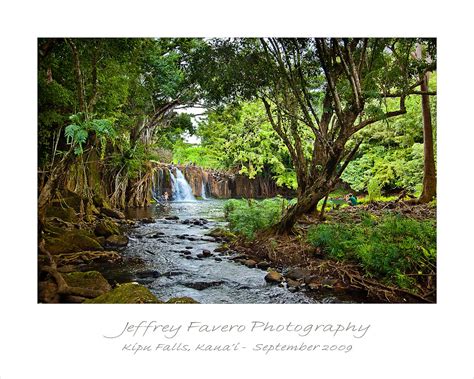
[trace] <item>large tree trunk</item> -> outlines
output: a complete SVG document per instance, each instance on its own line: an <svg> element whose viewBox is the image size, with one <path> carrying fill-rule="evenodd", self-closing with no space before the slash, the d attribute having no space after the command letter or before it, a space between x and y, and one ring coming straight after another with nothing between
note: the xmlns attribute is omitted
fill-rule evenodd
<svg viewBox="0 0 474 379"><path fill-rule="evenodd" d="M297 221L299 217L310 212L317 206L318 202L326 196L326 191L322 189L315 191L311 187L304 193L298 197L298 202L294 205L288 208L286 212L280 221L275 227L276 234L284 234L291 230L291 229Z"/></svg>
<svg viewBox="0 0 474 379"><path fill-rule="evenodd" d="M429 95L422 95L423 132L424 140L424 166L423 189L422 193L418 201L420 203L426 203L431 201L436 195L436 172L434 154L433 133L432 126L431 113L429 101ZM428 92L428 74L425 74L421 83L420 88L422 92Z"/></svg>

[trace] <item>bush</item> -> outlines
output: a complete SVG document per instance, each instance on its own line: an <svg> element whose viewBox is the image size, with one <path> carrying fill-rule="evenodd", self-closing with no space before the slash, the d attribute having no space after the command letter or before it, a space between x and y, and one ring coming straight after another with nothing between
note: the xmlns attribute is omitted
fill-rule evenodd
<svg viewBox="0 0 474 379"><path fill-rule="evenodd" d="M249 239L253 239L256 232L270 227L279 221L281 218L283 210L287 207L288 203L287 199L277 198L272 199L267 199L260 201L248 199L249 200L238 200L234 199L227 201L224 207L225 217L229 223L229 227L233 232L244 236Z"/></svg>
<svg viewBox="0 0 474 379"><path fill-rule="evenodd" d="M359 224L350 223L340 224L322 224L309 229L307 239L312 245L320 247L331 257L340 260L346 259L355 261L361 264L369 275L373 275L386 280L389 283L394 283L404 288L409 288L413 286L415 276L433 273L436 265L436 229L433 221L418 221L398 215L385 215L379 219L372 215L364 212L362 220Z"/></svg>

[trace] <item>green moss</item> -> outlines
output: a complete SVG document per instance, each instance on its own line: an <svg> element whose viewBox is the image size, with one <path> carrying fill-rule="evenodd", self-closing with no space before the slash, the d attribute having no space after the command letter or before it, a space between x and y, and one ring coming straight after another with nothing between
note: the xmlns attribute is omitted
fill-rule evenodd
<svg viewBox="0 0 474 379"><path fill-rule="evenodd" d="M75 230L71 231L68 231L63 234L53 238L46 239L46 249L52 254L67 253L71 253L83 251L92 251L103 250L103 248L100 244L89 232L82 230Z"/></svg>
<svg viewBox="0 0 474 379"><path fill-rule="evenodd" d="M102 236L107 237L111 235L118 234L120 234L119 225L115 222L109 219L105 219L105 220L100 221L97 225L94 232L98 236Z"/></svg>
<svg viewBox="0 0 474 379"><path fill-rule="evenodd" d="M129 304L158 303L162 303L145 287L136 283L126 283L117 287L111 291L93 299L86 300L84 303L92 303L99 304L97 303L116 304Z"/></svg>
<svg viewBox="0 0 474 379"><path fill-rule="evenodd" d="M175 298L171 298L165 303L172 304L199 304L199 302L189 297L177 297Z"/></svg>
<svg viewBox="0 0 474 379"><path fill-rule="evenodd" d="M65 221L70 222L77 222L78 218L73 208L57 206L53 206L46 209L46 217L56 217Z"/></svg>
<svg viewBox="0 0 474 379"><path fill-rule="evenodd" d="M236 238L236 235L230 231L224 228L216 228L212 230L206 234L215 238L221 238L228 241L232 240Z"/></svg>
<svg viewBox="0 0 474 379"><path fill-rule="evenodd" d="M111 290L110 285L100 272L96 271L90 271L88 272L74 272L63 274L63 277L69 286L86 288L90 289L103 291L105 293Z"/></svg>

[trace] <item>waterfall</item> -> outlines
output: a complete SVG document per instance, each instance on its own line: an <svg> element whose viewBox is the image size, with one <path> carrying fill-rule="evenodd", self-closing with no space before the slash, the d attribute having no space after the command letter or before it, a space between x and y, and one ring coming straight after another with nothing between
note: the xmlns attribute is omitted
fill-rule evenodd
<svg viewBox="0 0 474 379"><path fill-rule="evenodd" d="M189 184L181 171L176 167L174 175L172 171L170 174L172 185L172 200L177 201L195 201L195 198L192 192L191 186Z"/></svg>
<svg viewBox="0 0 474 379"><path fill-rule="evenodd" d="M201 195L202 199L207 199L206 192L206 186L204 180L202 180L202 182Z"/></svg>

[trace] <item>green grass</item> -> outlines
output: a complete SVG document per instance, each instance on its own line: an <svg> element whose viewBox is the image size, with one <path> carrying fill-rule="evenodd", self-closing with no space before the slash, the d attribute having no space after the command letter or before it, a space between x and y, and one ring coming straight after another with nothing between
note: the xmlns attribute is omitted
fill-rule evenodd
<svg viewBox="0 0 474 379"><path fill-rule="evenodd" d="M229 223L229 227L232 232L242 235L251 240L255 237L256 232L270 227L279 221L284 210L290 202L282 198L275 198L271 199L259 200L246 199L240 200L232 199L227 201L224 207L225 217Z"/></svg>
<svg viewBox="0 0 474 379"><path fill-rule="evenodd" d="M379 218L364 211L361 223L350 222L339 224L323 224L310 228L307 237L309 243L322 249L329 256L338 260L352 260L362 265L368 275L377 277L390 284L395 284L403 288L412 288L416 283L416 278L432 273L436 265L436 229L434 221L418 221L398 215L387 214Z"/></svg>

